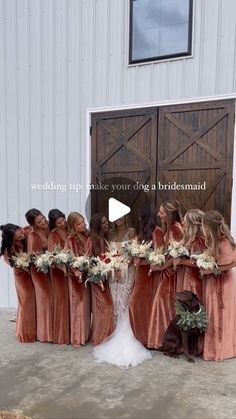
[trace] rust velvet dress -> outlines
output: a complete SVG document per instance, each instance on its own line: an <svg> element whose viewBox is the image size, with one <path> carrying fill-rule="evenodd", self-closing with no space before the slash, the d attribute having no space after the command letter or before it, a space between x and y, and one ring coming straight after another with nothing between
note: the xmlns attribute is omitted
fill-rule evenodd
<svg viewBox="0 0 236 419"><path fill-rule="evenodd" d="M104 281L104 290L102 290L101 286L97 284L91 284L92 321L90 341L91 344L96 346L97 345L104 341L107 337L111 335L114 329L114 313L113 302L110 290L108 281ZM91 238L89 236L87 243L87 252L89 256L94 256L94 252ZM105 241L101 239L101 253L107 252L107 247Z"/></svg>
<svg viewBox="0 0 236 419"><path fill-rule="evenodd" d="M158 284L154 298L151 310L150 321L148 331L148 348L157 348L161 346L163 337L165 332L171 321L175 316L174 293L176 292L177 280L177 273L171 266L161 271L153 272L152 275L154 281L156 280ZM181 224L175 221L170 227L170 232L169 236L171 240L180 241L183 236L183 232Z"/></svg>
<svg viewBox="0 0 236 419"><path fill-rule="evenodd" d="M19 342L26 343L36 342L36 312L35 291L33 283L31 277L30 272L20 269L14 267L13 270L14 275L16 292L17 296L17 309L16 332L16 337ZM12 255L23 252L23 248L19 245L14 247ZM9 258L6 252L3 259L9 264Z"/></svg>
<svg viewBox="0 0 236 419"><path fill-rule="evenodd" d="M153 275L148 276L150 266L146 264L144 265L139 265L135 267L135 278L134 287L130 299L129 305L129 309L130 323L134 334L137 340L139 340L144 346L148 346L148 330L153 300L158 284L157 275ZM162 230L157 226L153 232L153 248L164 246L164 238Z"/></svg>
<svg viewBox="0 0 236 419"><path fill-rule="evenodd" d="M53 342L59 344L70 344L70 329L69 306L69 295L68 278L60 268L54 267L50 269L52 285L53 297ZM65 245L65 239L60 232L55 227L50 233L48 239L48 250L52 251L55 245L63 249Z"/></svg>
<svg viewBox="0 0 236 419"><path fill-rule="evenodd" d="M204 360L210 360L219 361L236 356L236 305L235 281L235 275L232 270L222 272L219 276L215 277L211 275L206 276L205 283L205 306L208 316L208 325L205 333L203 355ZM236 261L236 254L229 241L226 239L221 242L221 256L217 262L219 266L222 265L226 265Z"/></svg>
<svg viewBox="0 0 236 419"><path fill-rule="evenodd" d="M69 289L70 311L70 336L71 344L76 347L83 345L89 340L90 334L91 317L90 300L91 296L89 283L86 289L84 281L79 283L79 278L75 276L74 272L70 269L69 278ZM84 241L80 240L74 235L70 235L67 239L65 245L65 249L70 249L75 256L80 256L86 254L87 246L87 238L85 237Z"/></svg>
<svg viewBox="0 0 236 419"><path fill-rule="evenodd" d="M199 273L199 269L200 268L183 265L177 268L177 277L179 274L179 268L182 269L183 282L182 289L177 290L179 291L186 290L194 293L197 295L201 302L203 302L203 293L202 280ZM200 253L203 253L206 248L205 243L204 237L203 237L199 235L195 239L191 246L190 253L191 254L196 252Z"/></svg>
<svg viewBox="0 0 236 419"><path fill-rule="evenodd" d="M45 274L41 272L38 272L35 266L31 266L31 275L33 283L35 288L36 304L37 332L37 339L42 342L53 342L53 302L52 287L51 283L50 274ZM35 231L31 231L28 237L27 243L28 253L32 254L46 250L46 244L43 244L42 240L39 234Z"/></svg>

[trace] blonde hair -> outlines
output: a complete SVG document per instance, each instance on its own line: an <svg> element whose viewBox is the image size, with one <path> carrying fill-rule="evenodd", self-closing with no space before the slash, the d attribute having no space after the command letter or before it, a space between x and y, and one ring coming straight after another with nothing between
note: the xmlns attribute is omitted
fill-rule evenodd
<svg viewBox="0 0 236 419"><path fill-rule="evenodd" d="M80 213L76 212L70 212L67 219L67 223L69 231L69 235L73 235L80 239L81 241L85 241L85 236L83 233L79 233L75 231L75 224L78 218L81 217L83 220L84 218Z"/></svg>
<svg viewBox="0 0 236 419"><path fill-rule="evenodd" d="M169 241L170 228L172 224L176 223L174 222L182 223L182 219L181 208L180 204L178 200L169 200L171 201L166 201L161 204L161 205L165 210L167 214L167 223L163 222L162 223L162 230L165 236L165 244L168 245Z"/></svg>
<svg viewBox="0 0 236 419"><path fill-rule="evenodd" d="M118 230L117 227L116 222L113 222L111 226L111 228L109 234L109 240L111 240L111 241L116 237L117 231ZM127 230L127 232L130 228L130 224L128 216L126 216L128 215L124 216L125 220L125 227Z"/></svg>
<svg viewBox="0 0 236 419"><path fill-rule="evenodd" d="M203 217L202 223L203 229L203 234L204 234L209 253L216 259L220 256L221 250L221 241L226 238L231 244L234 250L236 248L236 244L232 236L228 227L225 223L224 219L220 212L213 210L206 213Z"/></svg>
<svg viewBox="0 0 236 419"><path fill-rule="evenodd" d="M202 221L204 214L204 212L199 209L192 209L187 211L184 217L185 226L184 227L184 233L183 242L185 246L190 248L192 244L198 235L203 235L202 228Z"/></svg>

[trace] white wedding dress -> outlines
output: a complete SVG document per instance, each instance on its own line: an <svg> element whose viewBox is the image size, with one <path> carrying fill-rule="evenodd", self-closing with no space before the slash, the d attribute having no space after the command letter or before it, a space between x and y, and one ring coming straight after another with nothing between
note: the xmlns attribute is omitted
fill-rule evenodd
<svg viewBox="0 0 236 419"><path fill-rule="evenodd" d="M152 358L151 353L135 338L130 325L129 316L129 298L133 288L134 272L134 268L132 264L128 269L122 272L122 276L119 280L111 279L108 281L112 296L114 308L114 315L116 323L115 331L103 342L94 348L93 354L97 362L104 362L116 365L125 368L138 365L144 361ZM123 241L119 247L117 242L110 242L110 249L118 252Z"/></svg>

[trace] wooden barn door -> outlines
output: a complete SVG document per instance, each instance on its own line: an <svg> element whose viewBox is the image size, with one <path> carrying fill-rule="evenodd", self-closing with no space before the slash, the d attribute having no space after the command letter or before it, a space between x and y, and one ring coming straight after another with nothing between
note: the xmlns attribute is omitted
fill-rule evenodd
<svg viewBox="0 0 236 419"><path fill-rule="evenodd" d="M92 145L91 150L92 176L91 180L93 184L99 184L100 181L105 183L112 179L118 180L122 184L122 178L124 184L130 179L132 182L140 184L151 184L156 182L156 161L157 139L157 108L146 108L144 109L100 113L92 115L91 124L92 131L91 136ZM137 219L137 215L139 208L145 204L144 199L146 195L137 190L133 195L133 202L130 202L129 193L125 190L115 194L115 198L132 206L132 211L131 216L133 224ZM92 195L92 214L96 212L107 213L107 199L112 196L109 190L108 195L98 193ZM155 205L155 192L148 196Z"/></svg>
<svg viewBox="0 0 236 419"><path fill-rule="evenodd" d="M158 207L162 201L169 199L179 199L184 212L191 208L199 208L205 211L212 209L217 209L222 212L229 224L230 220L232 181L234 123L234 100L223 100L210 102L131 110L92 114L92 180L93 185L110 178L128 179L143 184L157 184L157 190L149 193L150 201ZM103 195L97 194L93 197L92 206L92 213L106 211L107 205L107 199L111 196L109 192L106 200ZM204 185L205 181L206 189L185 190L161 189L162 185ZM138 190L134 200L134 219L137 215L137 209L144 205L143 197ZM124 192L118 197L125 204L128 192Z"/></svg>
<svg viewBox="0 0 236 419"><path fill-rule="evenodd" d="M202 184L206 181L206 190L169 190L157 191L157 206L165 199L179 199L185 212L191 208L199 208L205 211L217 208L225 217L227 222L230 223L232 180L233 150L234 124L234 100L211 102L163 107L159 109L158 132L157 183L159 180L163 184L197 184Z"/></svg>

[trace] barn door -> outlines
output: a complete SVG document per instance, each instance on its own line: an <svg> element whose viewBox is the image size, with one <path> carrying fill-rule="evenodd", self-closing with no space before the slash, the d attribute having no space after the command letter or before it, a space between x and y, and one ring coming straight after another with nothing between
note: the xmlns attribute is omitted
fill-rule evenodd
<svg viewBox="0 0 236 419"><path fill-rule="evenodd" d="M185 212L190 208L199 208L205 211L212 209L217 209L223 213L228 223L230 222L232 179L233 151L234 121L234 100L212 102L163 107L159 109L158 133L157 182L160 182L160 189L165 185L187 185L196 185L203 188L205 183L205 189L185 190L163 190L157 191L157 204L160 205L161 201L174 198L180 201Z"/></svg>
<svg viewBox="0 0 236 419"><path fill-rule="evenodd" d="M127 183L127 179L137 184L151 184L156 182L156 160L157 138L157 107L124 111L108 112L94 114L91 121L92 133L91 139L92 143L91 151L92 175L92 184L99 184L99 182L109 182L110 179L114 179L119 183ZM145 195L137 189L133 196L132 204L129 199L129 193L124 189L114 196L125 204L132 205L132 211L131 215L133 224L137 219L137 215L141 206L145 205ZM98 193L92 195L92 213L98 212L107 213L107 200L111 195L110 191L106 195ZM154 205L155 202L155 190L154 193L148 194Z"/></svg>

